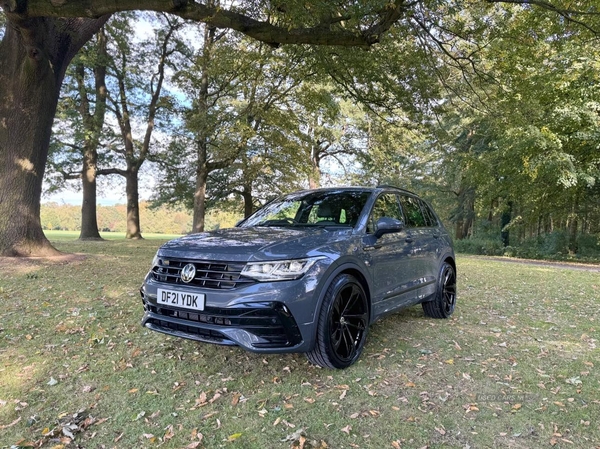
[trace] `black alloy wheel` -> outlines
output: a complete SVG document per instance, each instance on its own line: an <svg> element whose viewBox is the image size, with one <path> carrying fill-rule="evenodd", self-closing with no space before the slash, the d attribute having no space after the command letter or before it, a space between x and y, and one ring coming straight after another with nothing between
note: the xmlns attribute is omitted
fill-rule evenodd
<svg viewBox="0 0 600 449"><path fill-rule="evenodd" d="M456 303L456 273L452 265L445 261L440 268L440 274L438 280L438 286L435 298L431 301L426 302L422 304L423 310L427 316L435 318L448 318L454 311Z"/></svg>
<svg viewBox="0 0 600 449"><path fill-rule="evenodd" d="M362 351L368 331L369 319L369 308L367 296L362 286L353 276L346 274L341 274L334 279L327 291L320 311L317 334L317 339L314 349L307 354L310 361L318 366L341 369L352 365L359 357Z"/></svg>

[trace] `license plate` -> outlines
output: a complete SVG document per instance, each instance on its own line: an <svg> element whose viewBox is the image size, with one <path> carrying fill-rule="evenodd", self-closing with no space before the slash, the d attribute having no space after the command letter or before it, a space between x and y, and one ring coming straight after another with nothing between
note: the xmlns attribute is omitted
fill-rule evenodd
<svg viewBox="0 0 600 449"><path fill-rule="evenodd" d="M159 288L157 291L157 303L160 305L183 308L192 310L203 311L205 303L205 295L203 294L194 293L170 290L166 290Z"/></svg>

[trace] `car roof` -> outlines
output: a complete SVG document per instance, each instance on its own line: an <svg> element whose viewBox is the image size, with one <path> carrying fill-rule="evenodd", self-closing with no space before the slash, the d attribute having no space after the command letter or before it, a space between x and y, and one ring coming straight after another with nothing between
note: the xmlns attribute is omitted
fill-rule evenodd
<svg viewBox="0 0 600 449"><path fill-rule="evenodd" d="M313 189L308 189L292 192L291 194L295 195L299 194L303 195L305 194L309 194L313 192L334 192L353 191L376 192L394 190L400 193L406 193L411 195L418 196L417 194L409 190L394 186L390 185L379 185L375 187L357 186L326 187L319 188Z"/></svg>

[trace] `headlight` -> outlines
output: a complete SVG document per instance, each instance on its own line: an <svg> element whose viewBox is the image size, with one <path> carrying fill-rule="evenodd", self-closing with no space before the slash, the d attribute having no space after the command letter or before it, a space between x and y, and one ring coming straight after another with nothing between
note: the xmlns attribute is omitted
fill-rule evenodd
<svg viewBox="0 0 600 449"><path fill-rule="evenodd" d="M154 257L151 264L151 269L155 267L157 265L158 265L159 258L158 257L158 252Z"/></svg>
<svg viewBox="0 0 600 449"><path fill-rule="evenodd" d="M323 256L303 259L289 260L261 262L249 262L244 268L240 274L260 281L272 281L297 279L303 276L317 261L326 258Z"/></svg>

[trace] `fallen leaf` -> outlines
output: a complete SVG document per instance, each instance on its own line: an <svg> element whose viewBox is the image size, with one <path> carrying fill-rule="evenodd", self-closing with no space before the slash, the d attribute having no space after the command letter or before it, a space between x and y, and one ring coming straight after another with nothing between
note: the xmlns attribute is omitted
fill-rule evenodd
<svg viewBox="0 0 600 449"><path fill-rule="evenodd" d="M230 435L227 439L227 441L232 442L236 440L243 435L241 434L243 433L237 433Z"/></svg>
<svg viewBox="0 0 600 449"><path fill-rule="evenodd" d="M173 438L175 434L174 433L173 429L173 425L169 425L166 429L166 431L163 437L165 440L169 440Z"/></svg>
<svg viewBox="0 0 600 449"><path fill-rule="evenodd" d="M37 445L32 442L28 442L27 440L23 439L22 439L18 441L11 447L24 448L32 448L37 447L35 446Z"/></svg>
<svg viewBox="0 0 600 449"><path fill-rule="evenodd" d="M0 429L5 429L13 426L17 424L21 419L21 417L18 417L17 419L10 423L6 425L0 425Z"/></svg>
<svg viewBox="0 0 600 449"><path fill-rule="evenodd" d="M293 433L288 435L282 440L280 441L287 442L292 442L299 441L302 436L303 438L304 434L304 430L303 428L299 428L298 430Z"/></svg>
<svg viewBox="0 0 600 449"><path fill-rule="evenodd" d="M347 426L341 429L341 431L349 435L352 428L350 425L347 425Z"/></svg>

